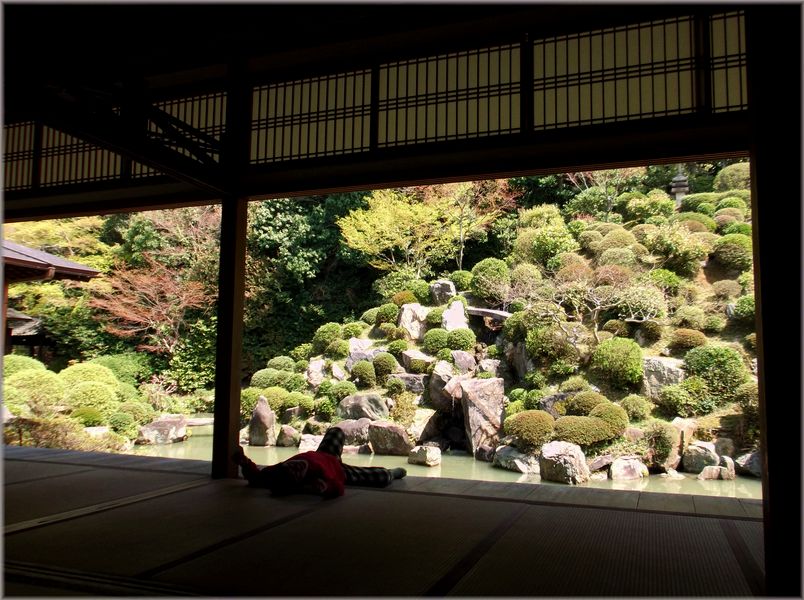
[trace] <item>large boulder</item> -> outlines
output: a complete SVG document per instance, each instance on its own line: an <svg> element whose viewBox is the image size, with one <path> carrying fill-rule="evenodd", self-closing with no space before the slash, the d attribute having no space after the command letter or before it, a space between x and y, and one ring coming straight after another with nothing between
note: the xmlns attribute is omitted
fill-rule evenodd
<svg viewBox="0 0 804 600"><path fill-rule="evenodd" d="M406 429L410 438L418 443L423 436L436 412L435 410L427 408L416 408L413 421Z"/></svg>
<svg viewBox="0 0 804 600"><path fill-rule="evenodd" d="M408 463L413 464L427 466L429 467L441 465L441 449L435 446L415 446L410 452L408 456Z"/></svg>
<svg viewBox="0 0 804 600"><path fill-rule="evenodd" d="M472 373L454 376L447 382L442 391L442 396L448 398L453 406L461 399L463 394L461 386L461 382L472 379Z"/></svg>
<svg viewBox="0 0 804 600"><path fill-rule="evenodd" d="M442 326L445 330L450 331L457 329L464 329L469 327L468 319L462 302L456 300L452 302L446 310L442 314Z"/></svg>
<svg viewBox="0 0 804 600"><path fill-rule="evenodd" d="M324 359L315 359L310 361L305 374L307 381L311 388L317 390L326 377L325 374L326 363Z"/></svg>
<svg viewBox="0 0 804 600"><path fill-rule="evenodd" d="M558 419L561 416L554 407L556 403L564 401L572 395L568 393L557 393L540 399L538 403L539 409L549 413L554 419Z"/></svg>
<svg viewBox="0 0 804 600"><path fill-rule="evenodd" d="M622 481L639 479L649 476L648 468L637 457L620 457L613 461L609 469L609 477L614 481Z"/></svg>
<svg viewBox="0 0 804 600"><path fill-rule="evenodd" d="M504 381L500 378L491 378L487 379L468 379L461 381L460 385L462 392L461 404L463 408L463 412L467 441L467 451L473 454L475 449L482 445L497 446L499 440L504 410Z"/></svg>
<svg viewBox="0 0 804 600"><path fill-rule="evenodd" d="M412 340L422 340L427 328L426 318L431 309L420 304L416 303L402 305L399 320L399 326L405 329Z"/></svg>
<svg viewBox="0 0 804 600"><path fill-rule="evenodd" d="M386 455L391 455L408 456L414 445L410 440L406 431L401 425L387 421L373 421L369 426L369 441L375 454Z"/></svg>
<svg viewBox="0 0 804 600"><path fill-rule="evenodd" d="M181 415L166 415L148 424L141 426L138 433L137 444L168 444L183 441L187 438L187 419Z"/></svg>
<svg viewBox="0 0 804 600"><path fill-rule="evenodd" d="M540 474L539 462L538 458L531 454L524 454L512 446L507 445L503 445L496 448L492 462L493 466L504 469L525 474Z"/></svg>
<svg viewBox="0 0 804 600"><path fill-rule="evenodd" d="M693 441L686 449L683 454L682 461L682 466L684 471L690 473L700 473L707 466L720 466L720 458L715 451L714 444L708 442L698 441Z"/></svg>
<svg viewBox="0 0 804 600"><path fill-rule="evenodd" d="M472 372L477 368L477 362L474 356L468 352L460 350L453 350L451 353L455 366L461 374Z"/></svg>
<svg viewBox="0 0 804 600"><path fill-rule="evenodd" d="M731 457L727 456L721 456L721 460L720 464L721 474L720 478L724 480L734 480L736 477L736 469L734 461Z"/></svg>
<svg viewBox="0 0 804 600"><path fill-rule="evenodd" d="M543 480L569 484L581 484L589 480L590 474L585 458L580 446L568 442L554 441L543 445L539 458L540 475Z"/></svg>
<svg viewBox="0 0 804 600"><path fill-rule="evenodd" d="M361 360L366 360L371 361L377 353L385 351L385 348L372 348L373 341L369 339L355 338L349 338L349 353L346 360L345 365L346 370L350 372L354 364Z"/></svg>
<svg viewBox="0 0 804 600"><path fill-rule="evenodd" d="M478 365L478 373L491 373L495 377L501 377L502 375L501 360L487 358L480 361Z"/></svg>
<svg viewBox="0 0 804 600"><path fill-rule="evenodd" d="M513 344L509 342L506 346L505 353L506 360L516 375L519 381L523 381L527 373L535 370L535 364L529 356L524 343L520 342Z"/></svg>
<svg viewBox="0 0 804 600"><path fill-rule="evenodd" d="M403 382L406 390L414 393L415 394L419 394L423 393L426 387L426 383L428 379L428 375L424 374L398 373L391 373L386 380L397 379Z"/></svg>
<svg viewBox="0 0 804 600"><path fill-rule="evenodd" d="M311 451L316 451L321 443L325 435L302 434L299 445L298 452L301 453Z"/></svg>
<svg viewBox="0 0 804 600"><path fill-rule="evenodd" d="M423 361L427 367L438 360L432 356L415 349L409 349L402 352L401 356L402 364L407 371L412 371L412 361Z"/></svg>
<svg viewBox="0 0 804 600"><path fill-rule="evenodd" d="M332 363L331 368L332 377L338 381L343 381L347 379L348 375L337 363Z"/></svg>
<svg viewBox="0 0 804 600"><path fill-rule="evenodd" d="M344 443L347 445L362 445L368 443L368 432L369 426L372 420L366 417L356 419L345 419L337 423L337 427L343 431L345 439Z"/></svg>
<svg viewBox="0 0 804 600"><path fill-rule="evenodd" d="M590 472L594 472L598 471L607 470L614 461L615 457L610 454L606 454L597 457L587 462Z"/></svg>
<svg viewBox="0 0 804 600"><path fill-rule="evenodd" d="M446 361L438 361L434 367L429 379L429 392L430 404L438 410L443 410L448 411L452 410L453 402L452 397L444 393L444 389L447 384L454 376L454 370L453 365Z"/></svg>
<svg viewBox="0 0 804 600"><path fill-rule="evenodd" d="M760 452L759 450L748 453L742 454L735 459L735 466L736 472L742 475L748 475L759 478L762 476L762 462Z"/></svg>
<svg viewBox="0 0 804 600"><path fill-rule="evenodd" d="M346 397L340 401L336 410L336 415L343 419L358 419L367 418L373 421L387 419L389 412L385 400L378 393L358 393Z"/></svg>
<svg viewBox="0 0 804 600"><path fill-rule="evenodd" d="M685 373L682 367L683 361L679 359L668 357L663 357L652 356L643 358L643 376L642 393L646 396L652 399L658 399L661 389L668 385L680 383L685 378Z"/></svg>
<svg viewBox="0 0 804 600"><path fill-rule="evenodd" d="M440 305L444 304L457 293L456 288L453 282L447 279L440 279L430 284L430 292L432 301L436 305Z"/></svg>
<svg viewBox="0 0 804 600"><path fill-rule="evenodd" d="M276 446L283 447L292 447L298 445L301 439L301 434L296 429L289 425L282 425L276 439Z"/></svg>
<svg viewBox="0 0 804 600"><path fill-rule="evenodd" d="M694 434L697 427L697 421L694 419L685 419L677 416L670 424L679 432L679 452L683 454L684 451L694 439Z"/></svg>

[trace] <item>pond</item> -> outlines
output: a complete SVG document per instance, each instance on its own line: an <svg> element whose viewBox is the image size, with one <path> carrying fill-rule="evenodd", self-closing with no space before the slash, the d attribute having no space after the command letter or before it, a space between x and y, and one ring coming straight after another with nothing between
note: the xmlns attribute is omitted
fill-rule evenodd
<svg viewBox="0 0 804 600"><path fill-rule="evenodd" d="M407 457L365 454L344 456L344 462L357 466L382 466L387 468L404 467L412 477L439 477L485 481L527 483L538 483L542 485L563 485L550 482L541 482L538 475L524 475L494 467L489 463L475 460L466 453L443 453L441 466L431 467L407 464ZM583 486L595 488L729 497L753 499L762 499L761 484L759 479L738 476L735 481L699 481L694 474L683 474L684 479L672 480L656 475L640 480L615 482L610 480L600 481L591 481ZM144 456L212 461L212 426L200 426L192 428L192 436L185 442L165 445L135 446L131 453ZM273 464L291 457L298 452L296 448L244 446L246 454L259 465Z"/></svg>

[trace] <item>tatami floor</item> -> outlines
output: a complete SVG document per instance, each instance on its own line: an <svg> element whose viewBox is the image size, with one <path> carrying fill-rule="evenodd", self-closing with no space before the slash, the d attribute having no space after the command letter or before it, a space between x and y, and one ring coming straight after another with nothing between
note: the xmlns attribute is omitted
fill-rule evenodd
<svg viewBox="0 0 804 600"><path fill-rule="evenodd" d="M206 462L37 449L4 447L4 596L113 595L290 596L742 596L763 595L764 565L762 501L569 487L408 477L383 490L350 487L344 497L329 502L310 496L271 498L266 491L245 487L243 480L211 480Z"/></svg>

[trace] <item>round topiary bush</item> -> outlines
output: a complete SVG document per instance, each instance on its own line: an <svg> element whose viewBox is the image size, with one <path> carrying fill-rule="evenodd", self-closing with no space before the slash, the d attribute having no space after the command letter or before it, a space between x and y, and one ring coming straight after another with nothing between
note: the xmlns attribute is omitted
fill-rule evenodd
<svg viewBox="0 0 804 600"><path fill-rule="evenodd" d="M602 252L598 259L598 265L617 265L625 267L632 267L636 265L636 257L633 251L629 248L611 248Z"/></svg>
<svg viewBox="0 0 804 600"><path fill-rule="evenodd" d="M610 425L601 419L596 417L582 416L562 416L555 421L554 428L553 439L573 443L583 447L587 447L613 438Z"/></svg>
<svg viewBox="0 0 804 600"><path fill-rule="evenodd" d="M602 394L591 390L587 390L578 393L563 401L565 409L567 415L584 416L588 416L593 408L602 403L609 403L609 400Z"/></svg>
<svg viewBox="0 0 804 600"><path fill-rule="evenodd" d="M381 326L385 335L387 341L405 340L409 337L409 333L407 331L404 327L396 327L389 323L386 323Z"/></svg>
<svg viewBox="0 0 804 600"><path fill-rule="evenodd" d="M379 326L384 323L390 323L396 326L400 311L400 307L393 303L386 303L379 307L375 320L375 325Z"/></svg>
<svg viewBox="0 0 804 600"><path fill-rule="evenodd" d="M5 383L3 385L3 404L13 416L27 418L33 415L29 403L29 399L27 393Z"/></svg>
<svg viewBox="0 0 804 600"><path fill-rule="evenodd" d="M755 299L753 295L749 296L743 296L737 299L734 310L734 318L738 320L753 323L755 318Z"/></svg>
<svg viewBox="0 0 804 600"><path fill-rule="evenodd" d="M549 413L541 410L525 410L508 417L504 422L503 427L505 433L515 438L514 444L521 452L530 452L538 449L545 443L549 441L553 433L555 420Z"/></svg>
<svg viewBox="0 0 804 600"><path fill-rule="evenodd" d="M391 299L392 303L400 307L405 304L409 304L418 303L418 299L412 291L407 290L403 290L393 295Z"/></svg>
<svg viewBox="0 0 804 600"><path fill-rule="evenodd" d="M630 329L628 323L621 320L611 319L604 324L602 328L603 331L607 331L618 337L624 337L626 338L630 336Z"/></svg>
<svg viewBox="0 0 804 600"><path fill-rule="evenodd" d="M750 165L747 161L726 166L718 172L713 181L713 189L716 191L721 191L750 189Z"/></svg>
<svg viewBox="0 0 804 600"><path fill-rule="evenodd" d="M99 364L110 369L121 383L127 383L132 385L136 385L148 379L152 373L148 355L144 353L130 352L117 354L100 356L88 361L91 364Z"/></svg>
<svg viewBox="0 0 804 600"><path fill-rule="evenodd" d="M751 237L752 233L752 226L747 223L742 223L736 222L725 226L723 229L723 235L736 234L741 234L746 236Z"/></svg>
<svg viewBox="0 0 804 600"><path fill-rule="evenodd" d="M268 361L266 367L285 371L291 371L291 372L295 370L295 361L292 357L288 356L278 356L273 358Z"/></svg>
<svg viewBox="0 0 804 600"><path fill-rule="evenodd" d="M124 412L130 414L137 423L142 425L152 422L157 414L150 405L144 402L129 402L120 403L118 408L120 412Z"/></svg>
<svg viewBox="0 0 804 600"><path fill-rule="evenodd" d="M506 296L510 287L510 272L506 263L500 259L492 258L486 258L477 263L472 269L472 275L471 290L474 295L487 302L494 304L501 302Z"/></svg>
<svg viewBox="0 0 804 600"><path fill-rule="evenodd" d="M716 334L721 332L725 329L726 325L726 320L722 317L718 315L708 315L705 321L703 330L704 332Z"/></svg>
<svg viewBox="0 0 804 600"><path fill-rule="evenodd" d="M544 389L532 389L527 392L522 399L525 410L532 410L539 409L541 400L545 397L547 393Z"/></svg>
<svg viewBox="0 0 804 600"><path fill-rule="evenodd" d="M626 413L630 421L635 422L640 422L650 417L652 407L652 403L643 396L636 394L630 394L624 398L618 403Z"/></svg>
<svg viewBox="0 0 804 600"><path fill-rule="evenodd" d="M664 387L659 391L658 406L668 415L673 416L688 417L693 415L695 411L694 401L691 395L679 384L672 384Z"/></svg>
<svg viewBox="0 0 804 600"><path fill-rule="evenodd" d="M349 348L350 350L349 341L339 339L331 342L326 348L322 354L326 357L335 360L346 358L349 354Z"/></svg>
<svg viewBox="0 0 804 600"><path fill-rule="evenodd" d="M570 377L559 385L559 392L565 393L568 392L579 392L586 391L591 389L591 384L582 376L579 375Z"/></svg>
<svg viewBox="0 0 804 600"><path fill-rule="evenodd" d="M129 439L137 439L139 428L135 420L130 414L123 412L118 412L113 414L109 418L109 424L111 429L115 432Z"/></svg>
<svg viewBox="0 0 804 600"><path fill-rule="evenodd" d="M334 416L337 406L335 402L328 398L315 400L314 412L317 419L323 422L330 422Z"/></svg>
<svg viewBox="0 0 804 600"><path fill-rule="evenodd" d="M713 217L716 208L714 204L706 202L700 203L697 207L694 212L697 212L705 215L709 217Z"/></svg>
<svg viewBox="0 0 804 600"><path fill-rule="evenodd" d="M422 341L422 347L423 351L434 356L440 350L448 347L449 333L445 330L440 328L428 330L425 334Z"/></svg>
<svg viewBox="0 0 804 600"><path fill-rule="evenodd" d="M395 358L400 359L403 352L407 350L409 346L407 340L402 339L389 342L388 347L388 352L394 356Z"/></svg>
<svg viewBox="0 0 804 600"><path fill-rule="evenodd" d="M707 215L696 212L683 212L677 213L670 219L673 223L683 223L687 221L691 221L699 223L704 226L706 231L714 232L717 227L715 220Z"/></svg>
<svg viewBox="0 0 804 600"><path fill-rule="evenodd" d="M667 269L654 269L647 274L647 280L658 288L662 290L669 295L677 295L681 281L678 275Z"/></svg>
<svg viewBox="0 0 804 600"><path fill-rule="evenodd" d="M330 379L324 379L315 391L315 397L322 396L328 396L335 382Z"/></svg>
<svg viewBox="0 0 804 600"><path fill-rule="evenodd" d="M516 400L508 403L504 411L503 420L503 424L510 417L515 414L519 413L525 410L523 400Z"/></svg>
<svg viewBox="0 0 804 600"><path fill-rule="evenodd" d="M313 355L313 347L311 343L302 343L297 346L292 350L290 351L290 355L294 360L299 361L303 360L306 361L310 359Z"/></svg>
<svg viewBox="0 0 804 600"><path fill-rule="evenodd" d="M675 350L680 350L685 351L697 347L705 345L708 341L706 335L700 331L682 328L674 331L670 342L669 346Z"/></svg>
<svg viewBox="0 0 804 600"><path fill-rule="evenodd" d="M417 302L423 305L427 305L431 303L430 284L420 278L415 280L411 281L408 287L415 297Z"/></svg>
<svg viewBox="0 0 804 600"><path fill-rule="evenodd" d="M529 331L525 340L525 347L530 356L538 359L557 361L563 359L578 359L577 352L575 348L568 342L565 333L558 326L548 326L546 327L538 327Z"/></svg>
<svg viewBox="0 0 804 600"><path fill-rule="evenodd" d="M376 322L377 315L379 311L379 307L375 307L367 310L361 316L361 321L369 325L374 325Z"/></svg>
<svg viewBox="0 0 804 600"><path fill-rule="evenodd" d="M25 394L27 405L35 415L48 416L64 403L65 394L67 387L62 378L50 371L35 368L22 370L4 379L4 383L11 387L16 388L20 393Z"/></svg>
<svg viewBox="0 0 804 600"><path fill-rule="evenodd" d="M507 396L510 402L520 401L524 400L527 394L527 390L524 388L513 388L507 392Z"/></svg>
<svg viewBox="0 0 804 600"><path fill-rule="evenodd" d="M339 402L346 397L357 393L357 387L353 382L347 381L343 381L333 384L328 394L334 401Z"/></svg>
<svg viewBox="0 0 804 600"><path fill-rule="evenodd" d="M435 356L440 361L446 361L454 364L454 359L452 355L452 351L449 347L445 347L438 351Z"/></svg>
<svg viewBox="0 0 804 600"><path fill-rule="evenodd" d="M348 339L354 337L359 338L363 332L366 328L366 324L361 321L354 322L346 323L342 328L342 332L344 339Z"/></svg>
<svg viewBox="0 0 804 600"><path fill-rule="evenodd" d="M664 329L662 325L655 321L647 321L640 324L638 330L637 330L640 337L644 339L648 343L652 343L658 341L662 337Z"/></svg>
<svg viewBox="0 0 804 600"><path fill-rule="evenodd" d="M103 425L106 423L106 419L102 413L96 408L89 406L85 406L73 410L70 414L70 418L78 421L85 427L94 427Z"/></svg>
<svg viewBox="0 0 804 600"><path fill-rule="evenodd" d="M449 278L454 284L457 291L467 291L471 289L472 277L472 273L464 270L459 270L452 272Z"/></svg>
<svg viewBox="0 0 804 600"><path fill-rule="evenodd" d="M119 380L109 368L99 364L87 363L79 363L68 367L59 372L59 376L68 388L83 382L91 381L105 384L114 388L119 384Z"/></svg>
<svg viewBox="0 0 804 600"><path fill-rule="evenodd" d="M293 408L298 407L307 415L312 415L314 410L314 398L310 395L299 392L291 392L286 399L284 407L287 408Z"/></svg>
<svg viewBox="0 0 804 600"><path fill-rule="evenodd" d="M618 316L625 320L633 320L637 321L650 320L664 317L667 312L667 304L663 292L655 286L649 285L632 285L623 290L618 296L619 302L617 308Z"/></svg>
<svg viewBox="0 0 804 600"><path fill-rule="evenodd" d="M659 421L655 421L646 428L644 440L648 448L648 453L647 460L650 466L659 467L663 466L679 443L679 433L677 429L669 423Z"/></svg>
<svg viewBox="0 0 804 600"><path fill-rule="evenodd" d="M389 396L393 398L407 390L404 382L400 379L396 378L388 378L385 383L386 387L386 392Z"/></svg>
<svg viewBox="0 0 804 600"><path fill-rule="evenodd" d="M398 362L393 355L387 352L381 352L374 356L372 362L377 379L381 382L385 382L386 377L390 374L396 371L399 366Z"/></svg>
<svg viewBox="0 0 804 600"><path fill-rule="evenodd" d="M555 281L561 283L590 281L594 274L593 270L586 264L571 264L558 270L555 274Z"/></svg>
<svg viewBox="0 0 804 600"><path fill-rule="evenodd" d="M629 419L625 410L620 406L614 403L607 402L598 404L589 412L589 416L593 418L599 418L608 424L610 428L610 440L621 436L629 424Z"/></svg>
<svg viewBox="0 0 804 600"><path fill-rule="evenodd" d="M706 313L702 308L695 306L690 306L686 305L678 308L673 316L672 323L679 327L701 331L704 327L706 319Z"/></svg>
<svg viewBox="0 0 804 600"><path fill-rule="evenodd" d="M476 337L473 331L467 328L458 328L448 332L447 340L447 347L453 350L459 350L468 351L472 349L476 342Z"/></svg>
<svg viewBox="0 0 804 600"><path fill-rule="evenodd" d="M66 394L65 400L67 405L73 409L84 407L92 407L101 412L105 419L108 419L111 415L119 410L119 403L115 394L115 388L107 384L96 381L82 381L68 388Z"/></svg>
<svg viewBox="0 0 804 600"><path fill-rule="evenodd" d="M548 225L562 225L564 221L558 206L554 204L542 204L527 209L521 210L519 214L519 227L524 228L536 228Z"/></svg>
<svg viewBox="0 0 804 600"><path fill-rule="evenodd" d="M352 381L361 389L366 389L375 387L377 383L377 376L373 364L366 360L360 360L355 363L352 368L351 375Z"/></svg>
<svg viewBox="0 0 804 600"><path fill-rule="evenodd" d="M636 237L629 231L625 229L616 229L604 235L598 247L598 252L602 253L607 250L614 248L625 248L637 243Z"/></svg>
<svg viewBox="0 0 804 600"><path fill-rule="evenodd" d="M46 370L46 366L41 362L30 357L12 354L8 354L3 357L3 373L4 379L9 377L20 371L29 369L42 370Z"/></svg>
<svg viewBox="0 0 804 600"><path fill-rule="evenodd" d="M594 282L596 286L624 286L634 278L634 272L631 268L620 265L604 265L596 268L594 274Z"/></svg>
<svg viewBox="0 0 804 600"><path fill-rule="evenodd" d="M273 386L262 390L262 394L266 399L272 411L278 414L284 407L290 394L288 390L278 386Z"/></svg>
<svg viewBox="0 0 804 600"><path fill-rule="evenodd" d="M604 237L599 231L588 229L581 232L578 236L578 242L582 250L588 250L597 251Z"/></svg>
<svg viewBox="0 0 804 600"><path fill-rule="evenodd" d="M252 415L253 411L257 404L260 395L264 395L265 389L253 387L249 387L241 390L240 401L240 419L241 425L248 422Z"/></svg>
<svg viewBox="0 0 804 600"><path fill-rule="evenodd" d="M437 307L430 310L425 318L425 321L429 327L441 327L442 323L442 317L446 307L441 307Z"/></svg>
<svg viewBox="0 0 804 600"><path fill-rule="evenodd" d="M743 436L745 441L750 443L758 437L759 431L758 386L756 382L750 381L737 388L735 395L735 401L742 411L743 421Z"/></svg>
<svg viewBox="0 0 804 600"><path fill-rule="evenodd" d="M741 234L729 234L716 241L714 245L713 258L727 269L741 272L746 271L751 268L753 259L751 238Z"/></svg>
<svg viewBox="0 0 804 600"><path fill-rule="evenodd" d="M319 327L314 334L312 341L313 353L314 355L323 353L329 345L334 341L342 338L342 328L340 324L332 322L329 322Z"/></svg>
<svg viewBox="0 0 804 600"><path fill-rule="evenodd" d="M272 387L276 386L285 388L288 391L301 391L307 388L307 383L306 378L302 374L294 372L277 370L272 368L266 368L255 372L250 383L251 387L264 388Z"/></svg>
<svg viewBox="0 0 804 600"><path fill-rule="evenodd" d="M116 396L119 402L138 402L142 401L142 395L138 389L131 384L127 383L119 383L115 389Z"/></svg>
<svg viewBox="0 0 804 600"><path fill-rule="evenodd" d="M688 375L698 375L705 381L716 404L719 405L733 401L737 388L748 380L748 373L738 352L731 348L710 345L691 349L685 356L684 368Z"/></svg>
<svg viewBox="0 0 804 600"><path fill-rule="evenodd" d="M595 350L592 356L591 368L616 388L626 388L640 384L643 376L643 365L641 349L637 343L629 339L615 337L600 344Z"/></svg>
<svg viewBox="0 0 804 600"><path fill-rule="evenodd" d="M720 299L730 299L739 296L742 292L742 287L736 280L722 280L714 283L713 282L712 289L715 296Z"/></svg>
<svg viewBox="0 0 804 600"><path fill-rule="evenodd" d="M683 380L680 385L690 396L693 402L693 414L698 415L702 415L710 413L717 407L713 397L709 392L709 388L706 382L700 376L691 376Z"/></svg>
<svg viewBox="0 0 804 600"><path fill-rule="evenodd" d="M720 210L724 208L736 208L740 210L745 214L748 209L748 207L745 201L735 196L726 196L718 201L716 205L716 210Z"/></svg>

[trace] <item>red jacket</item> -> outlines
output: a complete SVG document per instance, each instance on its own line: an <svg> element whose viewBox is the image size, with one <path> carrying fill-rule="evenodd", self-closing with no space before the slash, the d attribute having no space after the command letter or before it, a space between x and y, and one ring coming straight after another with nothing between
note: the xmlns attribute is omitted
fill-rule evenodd
<svg viewBox="0 0 804 600"><path fill-rule="evenodd" d="M263 474L270 477L271 481L269 486L274 494L280 495L294 493L312 487L323 496L330 498L344 495L345 474L339 457L323 452L309 451L294 456L282 462L263 469ZM279 468L287 475L282 477L271 477L276 474Z"/></svg>

